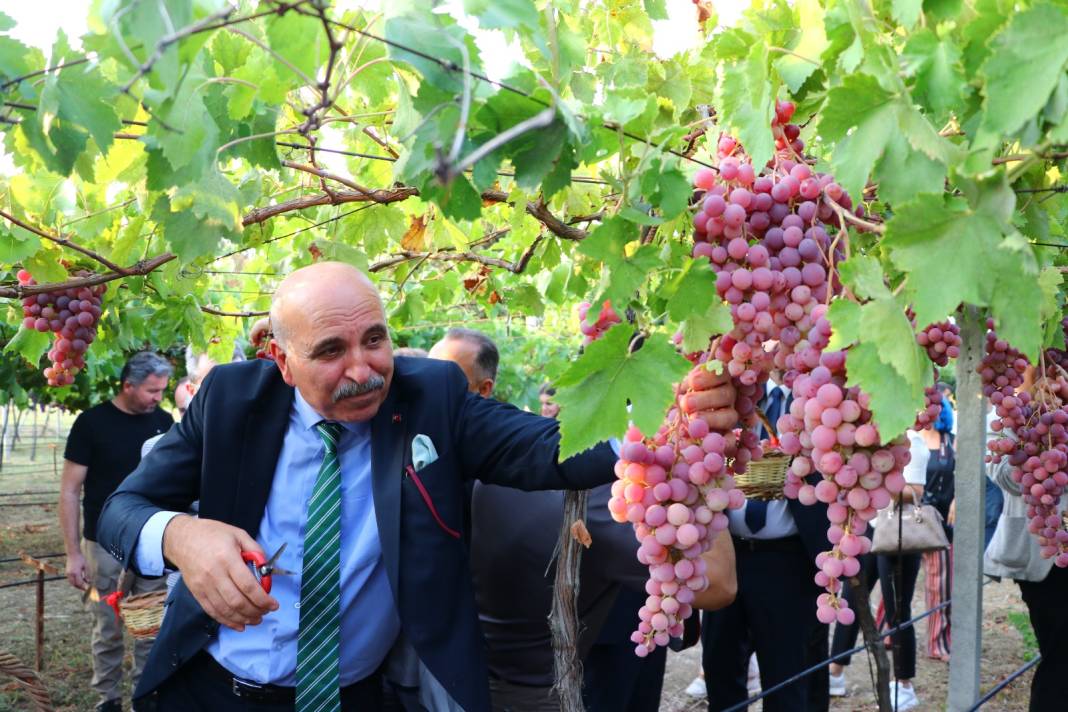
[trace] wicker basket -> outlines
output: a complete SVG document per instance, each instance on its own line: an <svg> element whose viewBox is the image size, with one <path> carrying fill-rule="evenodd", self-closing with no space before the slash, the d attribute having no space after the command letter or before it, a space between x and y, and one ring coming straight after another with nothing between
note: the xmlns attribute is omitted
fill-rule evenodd
<svg viewBox="0 0 1068 712"><path fill-rule="evenodd" d="M785 476L792 458L780 452L774 451L765 453L763 457L759 460L749 462L745 473L735 476L736 486L745 493L748 499L776 500L785 498L783 490Z"/></svg>
<svg viewBox="0 0 1068 712"><path fill-rule="evenodd" d="M167 594L166 589L128 597L124 597L118 602L121 616L128 631L136 638L154 638L159 630L164 611L164 604Z"/></svg>

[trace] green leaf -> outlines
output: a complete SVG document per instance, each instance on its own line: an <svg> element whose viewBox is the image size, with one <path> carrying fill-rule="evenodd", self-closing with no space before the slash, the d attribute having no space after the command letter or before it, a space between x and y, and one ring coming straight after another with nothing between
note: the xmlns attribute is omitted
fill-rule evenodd
<svg viewBox="0 0 1068 712"><path fill-rule="evenodd" d="M1001 241L1001 234L996 221L986 214L971 212L958 197L946 201L942 195L921 194L912 202L899 206L893 217L887 222L883 245L888 250L895 266L908 273L907 290L919 324L928 324L942 320L962 303L982 306L987 304L992 281L991 260Z"/></svg>
<svg viewBox="0 0 1068 712"><path fill-rule="evenodd" d="M199 181L182 186L171 198L171 211L182 211L189 210L199 218L214 222L229 231L236 232L241 230L241 217L238 205L240 197L237 190L232 183L216 171L212 170L205 174Z"/></svg>
<svg viewBox="0 0 1068 712"><path fill-rule="evenodd" d="M903 433L914 424L916 414L923 404L923 389L926 384L922 381L912 383L881 361L878 347L872 343L861 343L850 349L847 358L847 385L858 386L870 395L873 418L879 430L881 439L886 442Z"/></svg>
<svg viewBox="0 0 1068 712"><path fill-rule="evenodd" d="M386 21L385 38L397 44L389 46L389 55L395 61L404 62L415 68L428 83L451 94L461 92L463 83L462 73L448 70L438 63L403 50L402 46L417 48L434 47L433 56L442 60L450 61L457 67L464 67L464 60L460 45L466 46L471 71L481 71L477 52L472 39L463 29L455 25L445 26L441 15L423 15L432 21L410 16L393 17Z"/></svg>
<svg viewBox="0 0 1068 712"><path fill-rule="evenodd" d="M23 265L34 277L39 284L66 281L69 277L68 271L59 261L57 252L51 249L44 249L37 252L23 261Z"/></svg>
<svg viewBox="0 0 1068 712"><path fill-rule="evenodd" d="M158 122L150 122L149 135L157 142L169 164L176 171L188 166L193 172L192 178L200 174L214 158L214 154L218 139L218 127L205 106L202 93L194 91L195 80L187 79L178 94L166 102L161 112L161 117L170 128L165 128Z"/></svg>
<svg viewBox="0 0 1068 712"><path fill-rule="evenodd" d="M884 153L875 168L874 178L879 184L879 199L894 206L907 202L920 193L940 193L943 189L947 170L945 164L931 159L922 153L911 149L902 133L895 133L888 142Z"/></svg>
<svg viewBox="0 0 1068 712"><path fill-rule="evenodd" d="M572 170L577 167L578 163L574 156L574 150L569 142L564 142L559 155L550 171L542 181L541 187L544 198L546 202L560 191L570 186Z"/></svg>
<svg viewBox="0 0 1068 712"><path fill-rule="evenodd" d="M473 187L468 179L464 176L456 176L446 185L442 185L433 180L423 189L423 197L436 203L441 209L445 216L457 221L477 219L481 213L481 196Z"/></svg>
<svg viewBox="0 0 1068 712"><path fill-rule="evenodd" d="M113 85L109 85L97 71L79 71L80 67L57 73L54 87L58 102L57 115L87 129L101 151L106 153L113 140L113 134L121 128L122 124L115 111L115 99L117 92Z"/></svg>
<svg viewBox="0 0 1068 712"><path fill-rule="evenodd" d="M667 10L666 0L643 0L643 4L647 14L651 20L667 20L669 16Z"/></svg>
<svg viewBox="0 0 1068 712"><path fill-rule="evenodd" d="M22 356L32 368L39 367L42 355L49 349L51 338L50 334L27 329L21 328L2 350L6 353L16 353Z"/></svg>
<svg viewBox="0 0 1068 712"><path fill-rule="evenodd" d="M827 141L837 142L833 149L832 165L838 182L852 195L860 195L877 160L882 156L888 142L897 131L897 107L892 96L881 87L876 79L867 74L855 74L847 77L842 84L830 90L819 125L820 135Z"/></svg>
<svg viewBox="0 0 1068 712"><path fill-rule="evenodd" d="M608 298L618 309L628 303L645 281L647 276L660 262L656 248L651 245L642 245L627 256L626 245L639 237L634 225L615 215L595 228L588 237L579 244L578 251L604 264L607 284L602 295L593 301L600 302Z"/></svg>
<svg viewBox="0 0 1068 712"><path fill-rule="evenodd" d="M526 0L464 0L464 9L467 14L477 17L479 21L479 27L485 29L512 29L522 27L536 29L539 25L539 16L536 6Z"/></svg>
<svg viewBox="0 0 1068 712"><path fill-rule="evenodd" d="M692 353L707 350L711 338L729 332L733 327L733 322L728 304L718 299L713 299L704 313L691 314L679 327L683 337L680 345L684 353Z"/></svg>
<svg viewBox="0 0 1068 712"><path fill-rule="evenodd" d="M906 29L911 29L918 20L922 10L922 0L892 0L892 16L900 25Z"/></svg>
<svg viewBox="0 0 1068 712"><path fill-rule="evenodd" d="M909 64L909 72L915 76L915 89L912 95L937 117L945 117L960 105L966 86L966 80L961 60L961 51L950 35L940 39L931 29L923 28L914 33L905 46L903 57Z"/></svg>
<svg viewBox="0 0 1068 712"><path fill-rule="evenodd" d="M321 250L327 260L343 262L354 266L366 273L369 265L366 253L355 247L337 240L320 239L314 242Z"/></svg>
<svg viewBox="0 0 1068 712"><path fill-rule="evenodd" d="M20 228L14 226L9 229L4 226L0 226L0 264L12 265L34 254L40 247L39 238Z"/></svg>
<svg viewBox="0 0 1068 712"><path fill-rule="evenodd" d="M633 331L629 325L621 324L613 327L600 339L587 346L584 354L572 364L556 382L557 390L556 401L560 404L561 458L569 457L603 440L623 435L630 419L643 432L654 433L674 396L672 385L685 376L691 367L662 336L655 335L646 339L642 348L633 353L627 353ZM633 405L628 419L627 402Z"/></svg>
<svg viewBox="0 0 1068 712"><path fill-rule="evenodd" d="M14 28L16 24L13 18L6 14L0 11L0 31L6 31Z"/></svg>
<svg viewBox="0 0 1068 712"><path fill-rule="evenodd" d="M881 360L910 382L922 382L925 372L929 371L930 365L924 350L916 343L915 334L905 312L905 308L899 299L888 295L875 299L863 305L859 328L861 343L869 343L874 345Z"/></svg>
<svg viewBox="0 0 1068 712"><path fill-rule="evenodd" d="M725 68L722 80L719 87L717 107L723 128L737 136L751 157L754 166L763 166L771 157L774 150L774 139L769 129L774 113L774 103L777 87L768 74L768 57L766 44L754 41L745 60Z"/></svg>
<svg viewBox="0 0 1068 712"><path fill-rule="evenodd" d="M792 54L785 54L775 62L776 69L792 93L798 93L805 82L819 67L821 56L830 44L824 26L824 11L819 0L799 0L796 4L799 34L797 42L790 48Z"/></svg>
<svg viewBox="0 0 1068 712"><path fill-rule="evenodd" d="M849 347L860 339L861 304L847 300L836 300L831 303L828 312L828 318L832 326L832 335L828 346L828 350L839 350Z"/></svg>
<svg viewBox="0 0 1068 712"><path fill-rule="evenodd" d="M671 281L663 291L668 298L667 308L669 316L676 321L683 321L695 314L701 315L707 313L710 302L720 302L715 290L716 276L706 258L688 259L677 277Z"/></svg>
<svg viewBox="0 0 1068 712"><path fill-rule="evenodd" d="M524 135L516 144L516 150L512 158L515 169L515 178L519 186L525 190L532 191L536 189L546 175L552 170L566 140L567 130L562 121L556 119L547 127Z"/></svg>
<svg viewBox="0 0 1068 712"><path fill-rule="evenodd" d="M330 49L322 24L318 19L290 11L279 17L272 17L267 24L267 35L271 48L310 79L315 80L318 67L326 63ZM284 62L276 62L276 71L283 75L293 72ZM299 83L305 83L302 78Z"/></svg>
<svg viewBox="0 0 1068 712"><path fill-rule="evenodd" d="M985 97L983 127L995 133L1009 134L1014 132L1044 107L1065 68L1068 58L1068 17L1062 8L1045 2L1013 15L1008 25L990 40L991 53L980 70L980 76L984 81L983 93Z"/></svg>
<svg viewBox="0 0 1068 712"><path fill-rule="evenodd" d="M876 258L863 255L856 255L838 266L839 273L842 280L859 297L863 299L875 299L889 296L890 292L885 283L885 277L881 266Z"/></svg>
<svg viewBox="0 0 1068 712"><path fill-rule="evenodd" d="M542 316L545 308L544 302L536 287L531 284L521 284L505 292L504 301L510 311L518 314L534 316Z"/></svg>
<svg viewBox="0 0 1068 712"><path fill-rule="evenodd" d="M163 236L182 262L187 263L212 252L218 245L222 238L230 236L227 230L218 224L197 217L193 212L188 210L172 211L170 201L165 196L156 203L151 217L163 230Z"/></svg>

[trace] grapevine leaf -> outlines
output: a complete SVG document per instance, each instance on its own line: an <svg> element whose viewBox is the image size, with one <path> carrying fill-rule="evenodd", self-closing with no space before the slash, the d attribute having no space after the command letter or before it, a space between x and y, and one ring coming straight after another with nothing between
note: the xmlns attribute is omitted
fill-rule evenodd
<svg viewBox="0 0 1068 712"><path fill-rule="evenodd" d="M643 0L644 7L650 19L655 20L667 20L669 16L667 10L666 0Z"/></svg>
<svg viewBox="0 0 1068 712"><path fill-rule="evenodd" d="M1042 308L1044 299L1039 281L1039 273L1033 252L1027 240L1017 232L1005 238L991 256L990 272L995 279L990 300L991 313L995 320L998 335L1006 340L1026 355L1033 363L1037 362L1042 342L1043 320Z"/></svg>
<svg viewBox="0 0 1068 712"><path fill-rule="evenodd" d="M734 327L729 306L718 298L712 300L703 313L693 313L679 326L683 337L680 345L684 353L690 353L702 351L708 348L710 339L714 336L729 332Z"/></svg>
<svg viewBox="0 0 1068 712"><path fill-rule="evenodd" d="M832 326L832 333L828 350L840 350L848 347L857 341L860 337L861 306L855 302L847 300L837 300L831 303L828 312L828 318Z"/></svg>
<svg viewBox="0 0 1068 712"><path fill-rule="evenodd" d="M654 433L673 398L672 384L684 377L691 365L661 336L649 337L637 352L627 353L632 335L632 326L621 324L613 327L600 339L587 346L585 351L557 380L556 400L560 405L561 439L560 454L562 458L578 453L599 441L622 436L628 425L627 402L632 404L630 418L642 432Z"/></svg>
<svg viewBox="0 0 1068 712"><path fill-rule="evenodd" d="M988 216L971 213L958 198L946 202L941 195L922 194L912 202L900 206L887 224L883 244L889 250L893 264L908 274L907 290L916 314L917 323L926 324L942 320L962 302L978 305L986 305L990 279L990 257L997 248L1001 237L998 227Z"/></svg>
<svg viewBox="0 0 1068 712"><path fill-rule="evenodd" d="M423 192L425 198L434 202L440 207L444 215L455 220L473 220L478 218L481 213L481 197L465 176L456 176L446 185L442 185L433 180L429 181Z"/></svg>
<svg viewBox="0 0 1068 712"><path fill-rule="evenodd" d="M795 4L799 21L799 38L789 54L785 54L775 62L776 69L792 93L797 93L814 71L818 70L820 57L830 44L824 26L824 11L819 0L800 0Z"/></svg>
<svg viewBox="0 0 1068 712"><path fill-rule="evenodd" d="M961 61L961 50L951 37L940 38L930 29L924 28L915 32L905 47L903 57L909 64L909 70L915 77L914 97L933 113L936 118L948 116L951 110L959 105L966 86L966 81Z"/></svg>
<svg viewBox="0 0 1068 712"><path fill-rule="evenodd" d="M1013 15L1008 25L990 40L991 53L980 70L980 76L985 80L983 92L985 97L983 127L996 133L1013 133L1042 109L1055 87L1068 62L1068 42L1063 41L1068 34L1068 16L1063 9L1043 2Z"/></svg>
<svg viewBox="0 0 1068 712"><path fill-rule="evenodd" d="M722 124L725 128L738 137L751 157L754 166L764 165L771 157L774 150L774 138L768 129L774 114L774 103L776 88L769 76L767 46L762 42L754 42L744 60L724 69L724 75L719 87L717 107Z"/></svg>
<svg viewBox="0 0 1068 712"><path fill-rule="evenodd" d="M211 252L223 237L228 237L226 230L215 223L199 218L190 210L173 211L170 200L163 196L155 205L152 216L154 221L163 228L163 235L182 262L190 262Z"/></svg>
<svg viewBox="0 0 1068 712"><path fill-rule="evenodd" d="M578 247L579 252L603 263L606 283L603 295L595 301L607 299L617 306L626 304L645 281L647 274L659 264L656 248L651 245L642 245L628 255L626 251L627 244L637 239L638 235L633 225L617 215L601 223Z"/></svg>
<svg viewBox="0 0 1068 712"><path fill-rule="evenodd" d="M218 128L205 106L203 93L194 91L196 81L188 79L178 94L166 104L162 112L165 121L174 129L163 129L158 122L151 122L149 133L158 144L172 169L179 170L188 166L194 173L193 178L212 160L218 137Z"/></svg>
<svg viewBox="0 0 1068 712"><path fill-rule="evenodd" d="M273 17L267 24L267 35L271 49L310 78L315 79L318 68L326 63L329 53L329 44L321 23L318 19L293 12L277 17ZM280 61L277 66L278 72L292 72Z"/></svg>
<svg viewBox="0 0 1068 712"><path fill-rule="evenodd" d="M22 328L17 333L2 350L6 353L16 353L22 356L32 368L37 368L44 353L49 349L50 335L34 330Z"/></svg>
<svg viewBox="0 0 1068 712"><path fill-rule="evenodd" d="M938 193L942 191L945 182L946 172L946 164L931 159L919 151L911 150L904 136L898 132L891 136L884 153L876 166L874 178L879 184L879 198L889 204L896 205L907 202L920 193Z"/></svg>
<svg viewBox="0 0 1068 712"><path fill-rule="evenodd" d="M35 253L40 247L39 239L21 228L13 227L9 230L5 227L0 227L0 263L10 265L18 262Z"/></svg>
<svg viewBox="0 0 1068 712"><path fill-rule="evenodd" d="M322 252L323 256L328 260L343 262L354 266L362 271L366 272L369 266L367 254L358 248L336 240L317 240L315 243Z"/></svg>
<svg viewBox="0 0 1068 712"><path fill-rule="evenodd" d="M921 13L923 4L922 0L892 0L892 16L903 28L910 29L915 25Z"/></svg>
<svg viewBox="0 0 1068 712"><path fill-rule="evenodd" d="M516 181L521 188L528 191L534 191L546 175L552 170L566 139L567 131L563 122L557 119L547 127L524 135L517 143L516 153L512 156L516 171Z"/></svg>
<svg viewBox="0 0 1068 712"><path fill-rule="evenodd" d="M87 129L101 151L106 152L113 140L113 134L120 129L122 125L114 110L114 96L116 92L96 71L82 72L75 70L57 73L54 88L58 101L57 115Z"/></svg>
<svg viewBox="0 0 1068 712"><path fill-rule="evenodd" d="M891 95L883 89L872 76L864 74L854 74L846 78L841 85L829 91L827 101L819 126L820 134L828 141L837 142L833 150L832 164L838 181L851 195L859 195L877 161L882 155L890 139L897 131L897 106Z"/></svg>
<svg viewBox="0 0 1068 712"><path fill-rule="evenodd" d="M711 295L716 295L716 277L706 258L688 259L677 277L668 284L665 291L668 298L667 308L670 317L676 321L683 321L696 314L701 315L707 312ZM716 297L712 297L712 301L721 301Z"/></svg>
<svg viewBox="0 0 1068 712"><path fill-rule="evenodd" d="M23 265L35 278L38 283L61 282L69 278L68 272L60 262L56 252L50 249L46 249L37 252L23 261Z"/></svg>
<svg viewBox="0 0 1068 712"><path fill-rule="evenodd" d="M850 349L847 358L847 385L859 387L870 395L873 418L879 430L881 438L885 443L913 426L916 412L922 407L924 380L911 382L883 362L879 354L879 348L873 343L860 343Z"/></svg>
<svg viewBox="0 0 1068 712"><path fill-rule="evenodd" d="M7 13L0 12L0 31L6 31L12 29L16 24L13 18L6 14Z"/></svg>
<svg viewBox="0 0 1068 712"><path fill-rule="evenodd" d="M914 331L906 315L904 306L899 299L888 295L875 299L863 305L861 309L862 315L859 323L861 343L869 343L875 346L881 360L896 371L901 376L911 383L921 383L929 363L923 350L916 342Z"/></svg>
<svg viewBox="0 0 1068 712"><path fill-rule="evenodd" d="M464 0L464 8L466 13L478 18L480 27L486 29L513 29L521 27L536 29L539 25L538 11L534 5L526 0Z"/></svg>
<svg viewBox="0 0 1068 712"><path fill-rule="evenodd" d="M872 256L857 255L842 263L838 267L841 278L845 284L849 286L857 296L863 299L875 299L889 296L890 292L886 285L883 270L878 260Z"/></svg>

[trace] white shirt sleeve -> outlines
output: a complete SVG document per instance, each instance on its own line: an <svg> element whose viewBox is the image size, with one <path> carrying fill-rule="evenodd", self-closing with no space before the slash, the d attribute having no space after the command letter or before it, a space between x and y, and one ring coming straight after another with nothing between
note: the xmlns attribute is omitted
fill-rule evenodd
<svg viewBox="0 0 1068 712"><path fill-rule="evenodd" d="M162 548L162 541L165 528L174 517L179 515L179 512L161 511L151 516L144 525L138 538L134 554L137 567L143 576L159 576L165 574L165 566Z"/></svg>
<svg viewBox="0 0 1068 712"><path fill-rule="evenodd" d="M926 471L930 456L930 453L921 435L910 429L907 433L910 443L910 462L905 468L903 473L907 483L922 486L926 485Z"/></svg>

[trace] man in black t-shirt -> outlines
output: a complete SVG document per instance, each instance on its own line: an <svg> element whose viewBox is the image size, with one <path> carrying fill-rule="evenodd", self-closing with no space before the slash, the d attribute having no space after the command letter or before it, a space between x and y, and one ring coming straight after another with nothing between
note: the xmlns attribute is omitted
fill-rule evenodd
<svg viewBox="0 0 1068 712"><path fill-rule="evenodd" d="M147 439L167 431L173 423L172 416L158 407L172 371L170 364L156 353L142 352L133 356L122 369L120 392L112 399L82 412L73 423L66 445L59 508L67 559L66 574L70 584L82 591L94 586L101 600L91 605L95 620L92 638L93 668L92 688L101 696L96 710L103 712L121 712L123 631L113 612L102 599L118 587L121 570L119 563L97 543L96 526L104 502L140 462L141 446ZM133 681L135 687L152 641L141 639L135 645ZM129 594L137 594L165 588L165 579L148 580L135 577ZM81 511L83 527L79 527L79 499L83 500Z"/></svg>

